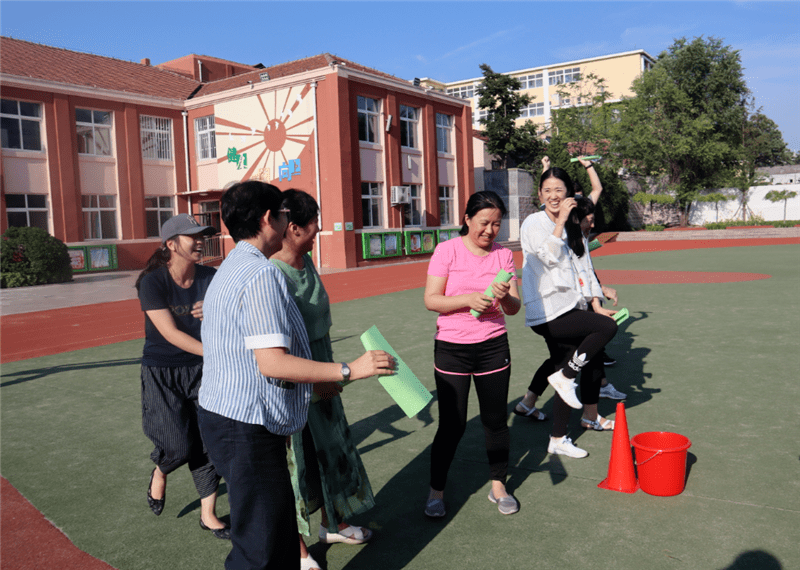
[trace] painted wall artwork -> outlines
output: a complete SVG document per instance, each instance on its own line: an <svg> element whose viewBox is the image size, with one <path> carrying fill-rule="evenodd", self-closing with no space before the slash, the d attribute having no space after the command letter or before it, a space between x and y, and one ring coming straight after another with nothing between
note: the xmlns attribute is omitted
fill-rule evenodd
<svg viewBox="0 0 800 570"><path fill-rule="evenodd" d="M219 180L227 182L253 179L268 182L276 180L290 180L309 171L306 165L301 163L301 154L313 137L313 97L310 84L306 84L259 94L252 97L225 102L215 106L215 119L218 155ZM313 185L313 178L305 180L307 186Z"/></svg>

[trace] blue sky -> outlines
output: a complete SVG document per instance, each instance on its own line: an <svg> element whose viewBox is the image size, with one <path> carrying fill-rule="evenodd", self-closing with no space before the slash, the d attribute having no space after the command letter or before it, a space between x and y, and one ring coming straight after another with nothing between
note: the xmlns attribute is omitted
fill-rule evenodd
<svg viewBox="0 0 800 570"><path fill-rule="evenodd" d="M419 1L301 2L40 2L0 1L0 27L2 35L136 62L148 56L155 65L193 52L245 63L270 65L328 52L403 78L428 77L448 81L478 77L480 63L488 63L496 71L510 71L643 48L655 58L678 37L715 36L740 52L747 82L763 112L778 124L789 147L800 151L800 2L669 2L425 2Z"/></svg>

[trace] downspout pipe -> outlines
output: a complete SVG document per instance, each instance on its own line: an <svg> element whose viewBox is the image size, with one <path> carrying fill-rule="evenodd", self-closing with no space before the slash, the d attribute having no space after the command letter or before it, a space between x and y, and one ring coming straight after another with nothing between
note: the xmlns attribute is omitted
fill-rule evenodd
<svg viewBox="0 0 800 570"><path fill-rule="evenodd" d="M188 147L189 143L188 132L188 111L184 110L182 113L183 121L184 143L185 167L185 173L187 188L187 192L191 192L191 190L189 156ZM191 194L187 193L189 209L189 214L192 215L192 207Z"/></svg>
<svg viewBox="0 0 800 570"><path fill-rule="evenodd" d="M314 113L313 124L314 130L315 152L316 190L316 197L319 208L319 213L318 224L321 229L323 226L320 180L321 180L320 170L319 147L318 122L317 111L317 81L311 83L312 88L314 108ZM319 233L316 240L316 248L317 268L322 268L321 251L321 236Z"/></svg>

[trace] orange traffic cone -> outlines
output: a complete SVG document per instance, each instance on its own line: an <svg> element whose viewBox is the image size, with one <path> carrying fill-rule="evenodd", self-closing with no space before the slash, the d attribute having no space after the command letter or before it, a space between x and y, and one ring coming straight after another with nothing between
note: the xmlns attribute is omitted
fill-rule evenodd
<svg viewBox="0 0 800 570"><path fill-rule="evenodd" d="M634 466L628 430L624 404L620 401L617 405L608 476L598 486L599 488L634 494L639 487L634 470Z"/></svg>

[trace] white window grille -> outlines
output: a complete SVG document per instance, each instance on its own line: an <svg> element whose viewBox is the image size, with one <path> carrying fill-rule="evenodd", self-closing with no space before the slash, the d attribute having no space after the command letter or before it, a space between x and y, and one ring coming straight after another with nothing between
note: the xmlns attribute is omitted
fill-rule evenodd
<svg viewBox="0 0 800 570"><path fill-rule="evenodd" d="M380 108L378 100L360 96L357 98L359 133L359 140L364 142L377 143L377 128Z"/></svg>
<svg viewBox="0 0 800 570"><path fill-rule="evenodd" d="M84 219L84 225L85 239L89 240L94 239L117 239L116 218L116 196L110 195L82 195L82 204Z"/></svg>
<svg viewBox="0 0 800 570"><path fill-rule="evenodd" d="M453 96L465 99L469 99L475 97L475 89L473 85L465 86L446 88L446 93Z"/></svg>
<svg viewBox="0 0 800 570"><path fill-rule="evenodd" d="M2 138L2 148L37 151L41 151L41 104L14 100L2 99L0 103L0 118Z"/></svg>
<svg viewBox="0 0 800 570"><path fill-rule="evenodd" d="M437 136L437 151L444 153L451 153L452 144L451 140L453 127L453 116L439 113L436 114Z"/></svg>
<svg viewBox="0 0 800 570"><path fill-rule="evenodd" d="M520 117L525 117L544 116L544 102L539 102L537 103L531 103L521 109Z"/></svg>
<svg viewBox="0 0 800 570"><path fill-rule="evenodd" d="M41 194L6 194L5 196L8 227L37 227L49 232L48 223L48 216L47 195Z"/></svg>
<svg viewBox="0 0 800 570"><path fill-rule="evenodd" d="M410 226L417 227L421 226L422 220L422 206L421 185L409 185L410 191L410 202L404 208L405 225Z"/></svg>
<svg viewBox="0 0 800 570"><path fill-rule="evenodd" d="M538 88L543 86L543 73L534 74L520 77L519 78L521 85L520 90L524 90L529 89Z"/></svg>
<svg viewBox="0 0 800 570"><path fill-rule="evenodd" d="M361 182L362 204L362 227L367 228L373 228L382 227L382 207L383 199L382 184L373 182Z"/></svg>
<svg viewBox="0 0 800 570"><path fill-rule="evenodd" d="M173 156L172 149L172 120L165 118L141 115L140 118L140 129L143 157L149 159L172 160Z"/></svg>
<svg viewBox="0 0 800 570"><path fill-rule="evenodd" d="M161 225L174 215L174 211L172 197L168 196L150 196L145 198L146 227L148 237L159 237Z"/></svg>
<svg viewBox="0 0 800 570"><path fill-rule="evenodd" d="M79 154L106 156L110 156L112 153L111 133L112 123L112 112L82 109L76 108L77 141Z"/></svg>
<svg viewBox="0 0 800 570"><path fill-rule="evenodd" d="M216 159L215 125L215 115L211 115L195 119L195 131L197 154L197 160Z"/></svg>
<svg viewBox="0 0 800 570"><path fill-rule="evenodd" d="M556 71L549 74L549 85L556 85L580 81L580 67L574 67Z"/></svg>
<svg viewBox="0 0 800 570"><path fill-rule="evenodd" d="M473 124L478 125L480 124L480 120L487 117L488 115L488 110L486 109L476 109L473 115Z"/></svg>
<svg viewBox="0 0 800 570"><path fill-rule="evenodd" d="M454 200L454 188L449 186L439 186L439 203L440 225L444 226L453 225L455 217L454 216L455 211Z"/></svg>
<svg viewBox="0 0 800 570"><path fill-rule="evenodd" d="M417 141L417 134L419 114L419 109L404 105L400 105L401 137L401 146L414 149L418 148Z"/></svg>

